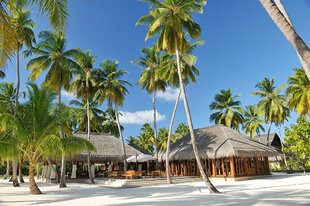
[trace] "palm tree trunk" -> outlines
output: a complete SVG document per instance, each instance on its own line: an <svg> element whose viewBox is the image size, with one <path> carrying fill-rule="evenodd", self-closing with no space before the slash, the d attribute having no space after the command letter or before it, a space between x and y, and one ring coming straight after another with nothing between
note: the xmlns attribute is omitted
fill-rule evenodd
<svg viewBox="0 0 310 206"><path fill-rule="evenodd" d="M10 173L10 162L8 158L7 160L7 164L6 173L4 179L7 179Z"/></svg>
<svg viewBox="0 0 310 206"><path fill-rule="evenodd" d="M123 153L124 163L124 169L125 173L127 171L127 167L126 154L124 140L122 132L121 127L119 120L118 111L117 106L115 102L113 102L115 106L115 115L118 127L119 133L121 140Z"/></svg>
<svg viewBox="0 0 310 206"><path fill-rule="evenodd" d="M18 187L20 186L17 178L18 163L19 162L15 160L13 161L12 162L12 168L13 172L11 180L13 183L13 187Z"/></svg>
<svg viewBox="0 0 310 206"><path fill-rule="evenodd" d="M282 140L281 133L279 125L277 125L280 139L282 151L283 151L284 146ZM283 152L283 156L286 169L288 169L286 158L286 156L285 152Z"/></svg>
<svg viewBox="0 0 310 206"><path fill-rule="evenodd" d="M176 51L177 62L179 79L180 84L180 88L181 90L185 108L187 119L189 126L191 140L193 149L197 163L199 169L203 179L211 194L212 193L220 193L214 186L209 179L206 174L202 166L197 147L196 143L196 139L195 139L193 126L190 112L189 108L186 94L183 82L181 69L180 60L179 56L178 43L177 39L175 39Z"/></svg>
<svg viewBox="0 0 310 206"><path fill-rule="evenodd" d="M37 180L39 180L40 176L40 163L37 163ZM56 171L56 176L58 179L58 175ZM58 182L58 181L57 180L57 182Z"/></svg>
<svg viewBox="0 0 310 206"><path fill-rule="evenodd" d="M289 22L282 13L272 0L259 0L269 15L277 26L282 32L287 39L291 44L307 65L306 69L305 67L304 69L307 75L308 79L310 79L310 69L309 71L310 63L310 50L308 47L296 32L292 25Z"/></svg>
<svg viewBox="0 0 310 206"><path fill-rule="evenodd" d="M60 181L60 186L59 184L60 188L62 188L67 187L65 179L66 173L65 175L66 171L66 159L65 154L62 154L61 166ZM60 138L64 138L64 133L62 125L62 124L61 120L59 123L60 137ZM58 102L59 112L61 108L61 87L59 87Z"/></svg>
<svg viewBox="0 0 310 206"><path fill-rule="evenodd" d="M24 181L22 171L23 162L23 158L21 157L19 164L19 179L20 183L24 183Z"/></svg>
<svg viewBox="0 0 310 206"><path fill-rule="evenodd" d="M29 164L29 182L30 194L42 194L42 193L38 187L35 181L34 174L34 170L35 166L33 162L30 161Z"/></svg>
<svg viewBox="0 0 310 206"><path fill-rule="evenodd" d="M87 129L88 141L90 141L90 118L89 103L89 97L87 92ZM91 184L92 184L96 183L94 181L94 177L92 175L91 166L90 155L90 151L88 151L88 169L89 177Z"/></svg>
<svg viewBox="0 0 310 206"><path fill-rule="evenodd" d="M176 112L177 110L179 100L181 92L181 89L179 89L178 95L176 101L172 116L169 128L168 138L167 140L166 157L166 170L167 184L172 184L172 181L169 172L169 165L170 159L169 161L170 145L172 132L173 126L174 121Z"/></svg>
<svg viewBox="0 0 310 206"><path fill-rule="evenodd" d="M274 0L275 3L281 12L292 27L294 28L294 27L289 16L286 11L281 1L282 0ZM297 51L297 53L298 57L305 71L308 70L310 70L309 66L306 63L299 54Z"/></svg>
<svg viewBox="0 0 310 206"><path fill-rule="evenodd" d="M156 170L160 169L159 168L158 163L158 153L157 138L157 134L156 119L156 110L155 103L156 91L156 87L154 87L153 98L153 104L154 120L154 134L155 150L155 154Z"/></svg>
<svg viewBox="0 0 310 206"><path fill-rule="evenodd" d="M267 134L267 145L270 146L270 137L269 139L271 127L272 121L270 121Z"/></svg>
<svg viewBox="0 0 310 206"><path fill-rule="evenodd" d="M20 84L20 80L19 65L19 44L17 41L16 56L16 67L17 83L16 87L15 102L15 116L19 115L18 114L18 100ZM13 174L12 179L13 185L14 187L18 187L19 185L17 177L18 164L17 160L13 160L12 165Z"/></svg>

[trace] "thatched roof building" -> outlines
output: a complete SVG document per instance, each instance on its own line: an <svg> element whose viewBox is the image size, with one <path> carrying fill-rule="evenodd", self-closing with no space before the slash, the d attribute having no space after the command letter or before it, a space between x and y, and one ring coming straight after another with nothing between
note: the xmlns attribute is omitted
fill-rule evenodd
<svg viewBox="0 0 310 206"><path fill-rule="evenodd" d="M96 133L91 133L90 136L90 142L96 147L97 151L96 153L92 152L91 155L91 161L94 162L98 163L111 162L122 162L123 160L123 154L122 149L121 140L113 136L108 134ZM126 158L136 155L139 155L143 153L135 148L125 143ZM87 161L87 151L86 151L81 154L76 156L71 160L73 161ZM87 132L83 132L80 131L73 135L75 136L84 138L87 139Z"/></svg>
<svg viewBox="0 0 310 206"><path fill-rule="evenodd" d="M194 130L196 140L202 166L208 176L216 177L235 178L247 178L250 176L265 175L269 175L270 173L268 158L279 155L279 153L274 149L249 138L249 137L242 134L223 125L216 125ZM174 176L200 176L200 172L193 151L190 135L188 134L183 137L171 145L170 160L169 164L170 168L169 173ZM165 162L166 154L166 150L159 153L159 161Z"/></svg>
<svg viewBox="0 0 310 206"><path fill-rule="evenodd" d="M277 156L280 154L272 148L268 147L262 143L257 142L252 140L247 136L240 133L230 128L220 124L213 126L207 127L194 130L195 135L199 154L201 158L211 158L209 159L218 158L229 157L233 156L244 157L255 157L262 156L260 157L271 156ZM170 160L176 160L195 159L193 149L191 143L191 139L189 133L171 145ZM159 161L165 161L166 155L166 150L159 153Z"/></svg>

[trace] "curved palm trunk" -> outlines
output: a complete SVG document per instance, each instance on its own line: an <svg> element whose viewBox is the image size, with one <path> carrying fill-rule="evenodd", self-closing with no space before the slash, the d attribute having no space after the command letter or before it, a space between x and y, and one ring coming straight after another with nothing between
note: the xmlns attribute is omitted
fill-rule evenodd
<svg viewBox="0 0 310 206"><path fill-rule="evenodd" d="M67 187L65 179L66 167L66 159L65 154L62 154L61 166L60 171L61 169L60 178L60 186L59 184L60 188L62 188ZM60 120L59 125L60 123L59 127L60 133L60 138L64 138L64 133L62 125L62 123ZM58 101L58 107L60 108L58 108L60 111L61 103L61 88L60 86L58 93L59 91L58 98L59 96Z"/></svg>
<svg viewBox="0 0 310 206"><path fill-rule="evenodd" d="M42 194L42 193L38 187L35 181L34 174L34 170L35 166L34 162L29 162L29 182L30 194Z"/></svg>
<svg viewBox="0 0 310 206"><path fill-rule="evenodd" d="M17 41L16 56L16 67L17 83L16 87L15 102L15 116L19 115L18 114L18 100L20 84L20 80L19 65L19 44ZM13 160L12 165L13 174L12 177L13 186L16 187L20 186L18 182L17 176L18 164L17 160Z"/></svg>
<svg viewBox="0 0 310 206"><path fill-rule="evenodd" d="M294 48L304 61L308 67L304 68L304 69L307 75L308 79L310 79L310 68L309 70L310 64L310 50L308 47L296 32L292 25L288 21L285 16L275 4L272 0L259 0L267 12L274 22Z"/></svg>
<svg viewBox="0 0 310 206"><path fill-rule="evenodd" d="M270 121L267 134L267 145L270 146L270 137L269 139L271 127L272 122Z"/></svg>
<svg viewBox="0 0 310 206"><path fill-rule="evenodd" d="M115 109L115 114L118 127L119 134L121 139L123 154L124 162L124 169L125 173L127 171L127 167L126 154L124 140L120 124L118 114L118 112L117 106L114 101Z"/></svg>
<svg viewBox="0 0 310 206"><path fill-rule="evenodd" d="M289 16L286 11L281 1L282 0L274 0L274 1L278 8L281 12L292 27L294 28L294 27ZM302 58L299 54L297 51L297 53L298 57L301 63L303 68L305 69L303 70L310 70L309 66L307 64Z"/></svg>
<svg viewBox="0 0 310 206"><path fill-rule="evenodd" d="M279 125L277 125L280 139L281 145L282 150L284 147L282 140L281 133ZM288 169L286 158L286 156L285 152L283 152L283 156L286 169Z"/></svg>
<svg viewBox="0 0 310 206"><path fill-rule="evenodd" d="M189 126L191 140L193 149L197 163L199 169L203 179L211 194L212 193L220 193L214 186L209 179L206 174L202 166L197 147L196 143L196 139L195 139L193 126L190 112L187 100L187 98L183 82L181 68L179 55L178 44L177 39L175 39L176 51L177 62L179 79L180 84L180 88L182 93L187 119Z"/></svg>
<svg viewBox="0 0 310 206"><path fill-rule="evenodd" d="M90 116L89 105L89 101L88 92L87 94L87 131L88 141L90 141ZM96 183L94 181L94 177L92 176L91 165L90 157L90 153L88 150L88 169L89 177L91 184L92 184Z"/></svg>
<svg viewBox="0 0 310 206"><path fill-rule="evenodd" d="M7 160L7 164L6 173L4 177L4 179L7 179L10 173L10 162L8 158Z"/></svg>
<svg viewBox="0 0 310 206"><path fill-rule="evenodd" d="M157 138L157 134L156 119L156 110L155 103L156 91L156 87L154 87L153 98L153 104L154 120L154 134L155 150L155 155L156 161L155 159L156 165L156 170L160 169L159 168L158 163L158 151Z"/></svg>
<svg viewBox="0 0 310 206"><path fill-rule="evenodd" d="M172 181L169 172L169 165L170 159L169 161L170 145L172 132L173 126L174 121L176 112L177 110L179 99L180 99L181 89L179 89L178 95L176 101L172 116L169 128L168 139L167 139L166 156L166 170L167 184L172 184Z"/></svg>

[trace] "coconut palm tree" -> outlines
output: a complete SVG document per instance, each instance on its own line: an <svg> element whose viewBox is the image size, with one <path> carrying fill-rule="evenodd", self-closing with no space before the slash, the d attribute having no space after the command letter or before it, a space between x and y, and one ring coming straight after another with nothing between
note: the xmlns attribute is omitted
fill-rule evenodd
<svg viewBox="0 0 310 206"><path fill-rule="evenodd" d="M73 108L74 116L75 116L74 120L76 124L78 126L77 130L80 131L87 131L88 125L88 121L87 104L88 106L87 100L83 99L81 101L77 100L71 100L70 103L71 106L75 106L75 108ZM93 132L100 132L100 128L102 123L104 119L103 114L104 116L104 111L103 111L98 108L98 101L94 101L90 97L89 102L89 107L90 127L90 131Z"/></svg>
<svg viewBox="0 0 310 206"><path fill-rule="evenodd" d="M35 43L35 36L33 30L35 25L32 19L30 18L31 12L30 10L25 10L22 8L20 8L14 12L14 16L12 19L12 26L17 35L16 36L16 46L15 50L16 58L16 72L17 82L15 100L15 112L18 113L18 101L20 85L20 78L19 59L19 54L22 49L24 44L28 48L32 48L32 44ZM24 181L22 177L22 164L23 160L21 158L19 166L19 172L20 182L24 182ZM15 163L16 164L14 161L13 164Z"/></svg>
<svg viewBox="0 0 310 206"><path fill-rule="evenodd" d="M288 78L288 88L286 89L286 93L288 96L288 105L293 111L293 109L297 112L299 116L309 116L310 108L310 82L304 70L302 68L300 69L294 69L294 75L289 77Z"/></svg>
<svg viewBox="0 0 310 206"><path fill-rule="evenodd" d="M12 13L13 13L29 5L33 4L37 5L41 14L48 14L50 21L51 26L56 30L64 30L69 15L68 10L68 0L17 0L13 1L9 0L0 0L0 39L2 40L0 44L0 67L4 66L8 59L10 59L13 57L16 50L16 38L18 35L14 29L11 23L13 17Z"/></svg>
<svg viewBox="0 0 310 206"><path fill-rule="evenodd" d="M295 30L288 16L285 11L283 6L279 0L275 1L271 0L259 0L267 12L274 22L284 35L294 48L295 49L297 53L305 63L302 62L304 68L307 75L308 79L310 79L310 49L300 37ZM276 1L277 5L275 3Z"/></svg>
<svg viewBox="0 0 310 206"><path fill-rule="evenodd" d="M70 81L72 78L72 73L71 68L78 66L72 58L76 55L80 53L80 50L76 49L65 50L66 37L62 32L58 32L54 33L46 31L43 31L39 33L40 42L32 49L25 52L25 56L30 56L33 52L37 57L34 58L27 63L26 69L31 71L29 79L33 81L37 79L37 77L41 75L43 71L48 70L48 71L45 77L44 84L48 84L58 92L58 104L60 109L61 101L61 91L63 87L68 90L70 85ZM61 170L60 187L66 187L65 178L65 172L66 164L65 157L62 157L61 166ZM60 137L64 139L64 134L62 124L60 121L59 125Z"/></svg>
<svg viewBox="0 0 310 206"><path fill-rule="evenodd" d="M283 116L284 109L286 106L286 99L284 95L279 94L281 90L285 85L285 84L282 85L276 89L274 85L274 78L271 80L267 78L263 78L265 79L258 83L254 86L260 91L254 92L252 92L251 95L258 96L262 99L258 102L257 107L258 115L262 115L265 120L265 122L270 124L269 125L267 135L267 142L268 146L270 144L269 140L269 136L272 123L277 119Z"/></svg>
<svg viewBox="0 0 310 206"><path fill-rule="evenodd" d="M169 130L165 128L160 128L159 131L158 136L159 142L158 140L158 145L159 151L163 151L162 150L166 149L167 145L168 137ZM173 142L173 139L172 140Z"/></svg>
<svg viewBox="0 0 310 206"><path fill-rule="evenodd" d="M210 105L210 110L216 110L216 112L210 115L210 121L215 123L216 124L222 124L237 130L238 132L239 130L239 125L242 125L244 121L244 118L242 114L245 111L240 107L241 103L238 99L237 101L236 98L240 97L240 93L234 96L232 94L232 90L228 89L229 90L221 90L220 93L215 95L214 100Z"/></svg>
<svg viewBox="0 0 310 206"><path fill-rule="evenodd" d="M96 81L93 75L95 60L96 57L92 56L90 50L86 51L88 52L80 52L77 56L76 54L75 59L78 65L74 68L73 72L76 76L76 77L73 81L70 87L70 91L72 92L72 90L77 97L77 98L81 98L86 102L87 108L86 106L87 114L87 123L88 141L90 141L91 124L90 121L90 102L93 95L95 91L96 83ZM90 180L93 185L94 181L94 177L92 177L90 158L90 152L88 152L88 171ZM95 100L96 104L98 103Z"/></svg>
<svg viewBox="0 0 310 206"><path fill-rule="evenodd" d="M177 58L178 71L181 91L183 97L184 105L190 130L190 134L193 148L198 167L205 183L211 193L218 193L218 191L209 180L204 171L201 163L196 143L192 121L184 86L182 76L179 51L182 50L185 36L184 33L187 32L191 38L197 40L200 36L201 28L193 19L191 15L197 12L202 13L203 11L203 6L207 2L203 0L190 0L186 1L180 0L145 0L151 3L152 12L151 10L148 15L141 17L137 24L149 25L149 29L145 40L159 34L159 37L157 41L157 49L167 50L171 55L175 54Z"/></svg>
<svg viewBox="0 0 310 206"><path fill-rule="evenodd" d="M141 53L145 56L141 57L137 60L131 62L137 64L141 67L145 68L140 77L137 83L138 84L140 84L141 89L145 89L148 93L153 93L153 103L154 125L155 148L156 166L157 171L158 169L158 149L157 144L158 140L157 138L156 115L156 109L155 102L156 92L159 91L165 91L167 85L165 80L161 78L159 74L159 70L166 64L167 64L167 59L169 59L169 57L163 53L159 51L157 51L156 46L154 43L152 47L146 47L141 49Z"/></svg>
<svg viewBox="0 0 310 206"><path fill-rule="evenodd" d="M117 68L118 66L118 60L113 60L105 59L100 66L102 68L95 70L95 76L98 83L97 91L95 95L94 99L98 99L100 105L106 100L107 100L109 108L110 106L111 108L114 103L116 121L118 126L118 129L122 144L123 155L124 161L124 170L127 171L126 154L123 135L121 126L119 121L119 117L118 106L123 106L125 96L128 92L126 86L130 86L132 85L128 82L120 78L129 72Z"/></svg>
<svg viewBox="0 0 310 206"><path fill-rule="evenodd" d="M250 135L251 138L254 138L255 134L260 135L260 130L264 132L265 132L265 130L262 124L264 123L264 120L260 119L256 109L256 105L248 105L250 106L246 106L246 108L244 112L244 123L243 128L245 131L246 135Z"/></svg>
<svg viewBox="0 0 310 206"><path fill-rule="evenodd" d="M187 123L179 123L175 130L175 135L177 139L180 139L181 138L190 132L189 129L188 125L185 124Z"/></svg>
<svg viewBox="0 0 310 206"><path fill-rule="evenodd" d="M59 123L59 119L64 117L64 114L60 114L52 113L51 110L56 94L47 86L40 88L33 84L28 87L29 101L24 105L23 110L18 116L7 113L0 114L1 129L8 137L0 147L3 147L8 149L22 152L26 156L29 163L29 185L31 194L42 194L35 181L34 174L34 167L39 158L44 158L48 154L53 154L53 155L71 152L73 154L78 153L85 149L89 149L93 150L94 146L81 138L66 138L60 139L57 135L57 127ZM8 155L2 148L0 148L2 155Z"/></svg>
<svg viewBox="0 0 310 206"><path fill-rule="evenodd" d="M101 132L113 135L114 136L119 138L120 136L118 128L118 125L116 121L116 114L114 109L109 107L104 113L104 121L100 128ZM120 126L122 131L124 130L124 128L121 124ZM121 115L121 113L118 114Z"/></svg>

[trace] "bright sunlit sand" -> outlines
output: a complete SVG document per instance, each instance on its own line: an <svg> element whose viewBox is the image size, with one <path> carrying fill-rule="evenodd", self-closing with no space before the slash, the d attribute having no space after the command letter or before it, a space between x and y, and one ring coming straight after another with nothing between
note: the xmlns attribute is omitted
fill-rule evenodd
<svg viewBox="0 0 310 206"><path fill-rule="evenodd" d="M11 183L9 183L5 180L0 179L0 205L93 205L174 205L310 205L310 175L296 174L289 175L285 174L274 174L270 177L261 179L233 182L228 182L214 181L215 186L223 193L219 195L210 195L203 183L204 182L195 182L171 185L120 189L112 189L101 187L98 185L93 185L73 183L68 183L68 188L60 189L57 184L38 183L38 184L44 195L29 195L29 191L28 184L24 183L20 188L13 188Z"/></svg>

